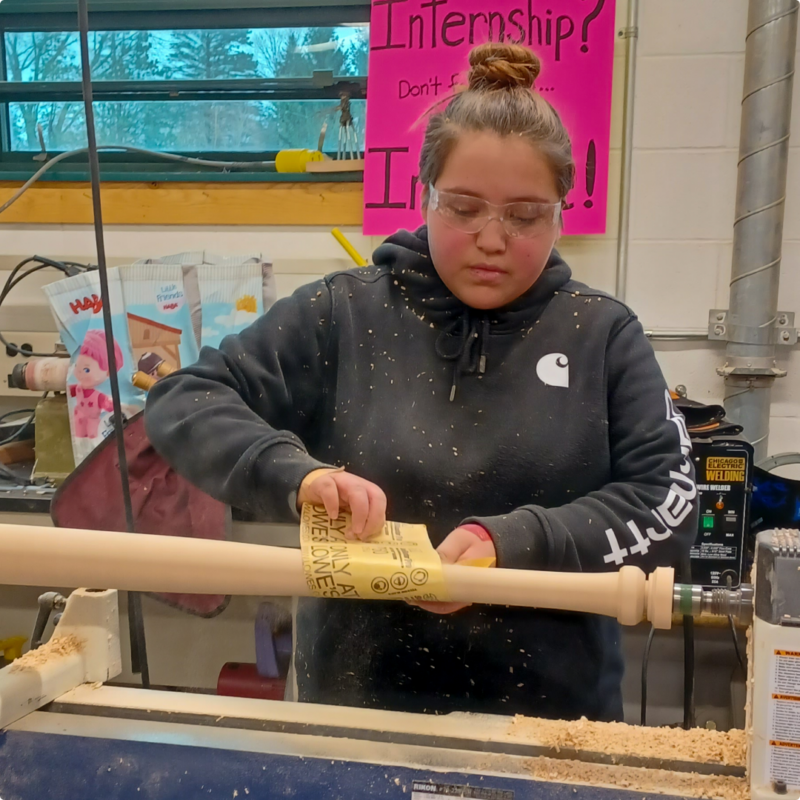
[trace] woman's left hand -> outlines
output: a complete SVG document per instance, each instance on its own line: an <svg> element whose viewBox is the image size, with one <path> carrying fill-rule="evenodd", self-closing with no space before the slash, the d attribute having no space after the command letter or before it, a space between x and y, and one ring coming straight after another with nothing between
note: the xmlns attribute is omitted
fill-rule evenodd
<svg viewBox="0 0 800 800"><path fill-rule="evenodd" d="M437 549L443 564L456 564L477 559L496 559L497 555L494 545L490 538L482 538L467 528L459 527L450 533ZM412 604L432 613L443 615L451 614L469 606L469 603L427 602L412 602Z"/></svg>

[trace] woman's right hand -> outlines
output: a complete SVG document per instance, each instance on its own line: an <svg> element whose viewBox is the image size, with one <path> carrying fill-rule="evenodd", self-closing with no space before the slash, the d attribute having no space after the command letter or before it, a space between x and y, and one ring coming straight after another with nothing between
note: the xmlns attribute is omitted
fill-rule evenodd
<svg viewBox="0 0 800 800"><path fill-rule="evenodd" d="M309 474L303 481L298 492L298 506L307 503L324 506L331 519L336 519L342 509L351 512L351 526L346 532L347 538L365 541L380 533L386 521L386 497L382 489L375 484L345 471L331 470L324 471L320 470Z"/></svg>

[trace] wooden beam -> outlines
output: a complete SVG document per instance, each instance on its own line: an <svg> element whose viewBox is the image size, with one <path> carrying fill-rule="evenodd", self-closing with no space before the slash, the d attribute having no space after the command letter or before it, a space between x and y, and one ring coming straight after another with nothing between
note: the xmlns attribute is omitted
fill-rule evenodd
<svg viewBox="0 0 800 800"><path fill-rule="evenodd" d="M22 463L35 460L34 440L30 439L21 441L13 442L0 446L0 463L7 465Z"/></svg>
<svg viewBox="0 0 800 800"><path fill-rule="evenodd" d="M177 183L109 182L102 185L103 214L105 224L161 225L362 225L363 185L359 183L326 182L284 183ZM35 185L0 216L0 224L92 224L91 190L88 183L59 182ZM20 183L0 182L0 204L5 202L19 189Z"/></svg>

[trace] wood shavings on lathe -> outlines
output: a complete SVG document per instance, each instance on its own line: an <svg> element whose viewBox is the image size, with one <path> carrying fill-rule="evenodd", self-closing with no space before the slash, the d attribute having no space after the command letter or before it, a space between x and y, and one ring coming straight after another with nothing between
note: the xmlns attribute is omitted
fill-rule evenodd
<svg viewBox="0 0 800 800"><path fill-rule="evenodd" d="M749 800L750 794L747 779L727 776L704 775L652 769L595 764L576 761L541 757L526 760L525 764L531 776L540 780L612 787L629 791L721 800Z"/></svg>
<svg viewBox="0 0 800 800"><path fill-rule="evenodd" d="M696 728L691 730L634 726L621 723L590 722L585 718L575 721L548 720L516 716L507 732L508 739L559 749L571 749L615 755L681 761L712 763L737 766L746 766L747 737L743 729L724 732Z"/></svg>
<svg viewBox="0 0 800 800"><path fill-rule="evenodd" d="M56 659L83 652L85 642L73 634L52 639L37 649L27 653L12 663L8 668L11 673L27 670L34 670Z"/></svg>

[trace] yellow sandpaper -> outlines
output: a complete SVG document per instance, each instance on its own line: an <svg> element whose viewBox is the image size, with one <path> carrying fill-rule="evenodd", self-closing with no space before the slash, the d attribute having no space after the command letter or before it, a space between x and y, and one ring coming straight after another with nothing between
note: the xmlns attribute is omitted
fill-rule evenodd
<svg viewBox="0 0 800 800"><path fill-rule="evenodd" d="M419 601L449 601L444 580L440 558L431 544L425 526L388 522L378 536L367 542L346 539L345 531L350 522L349 512L332 521L323 507L304 504L301 513L301 547L305 576L313 596L331 598L414 600Z"/></svg>
<svg viewBox="0 0 800 800"><path fill-rule="evenodd" d="M493 557L485 557L483 558L479 558L461 561L457 562L459 566L466 566L486 568L492 568L496 566L497 559Z"/></svg>

